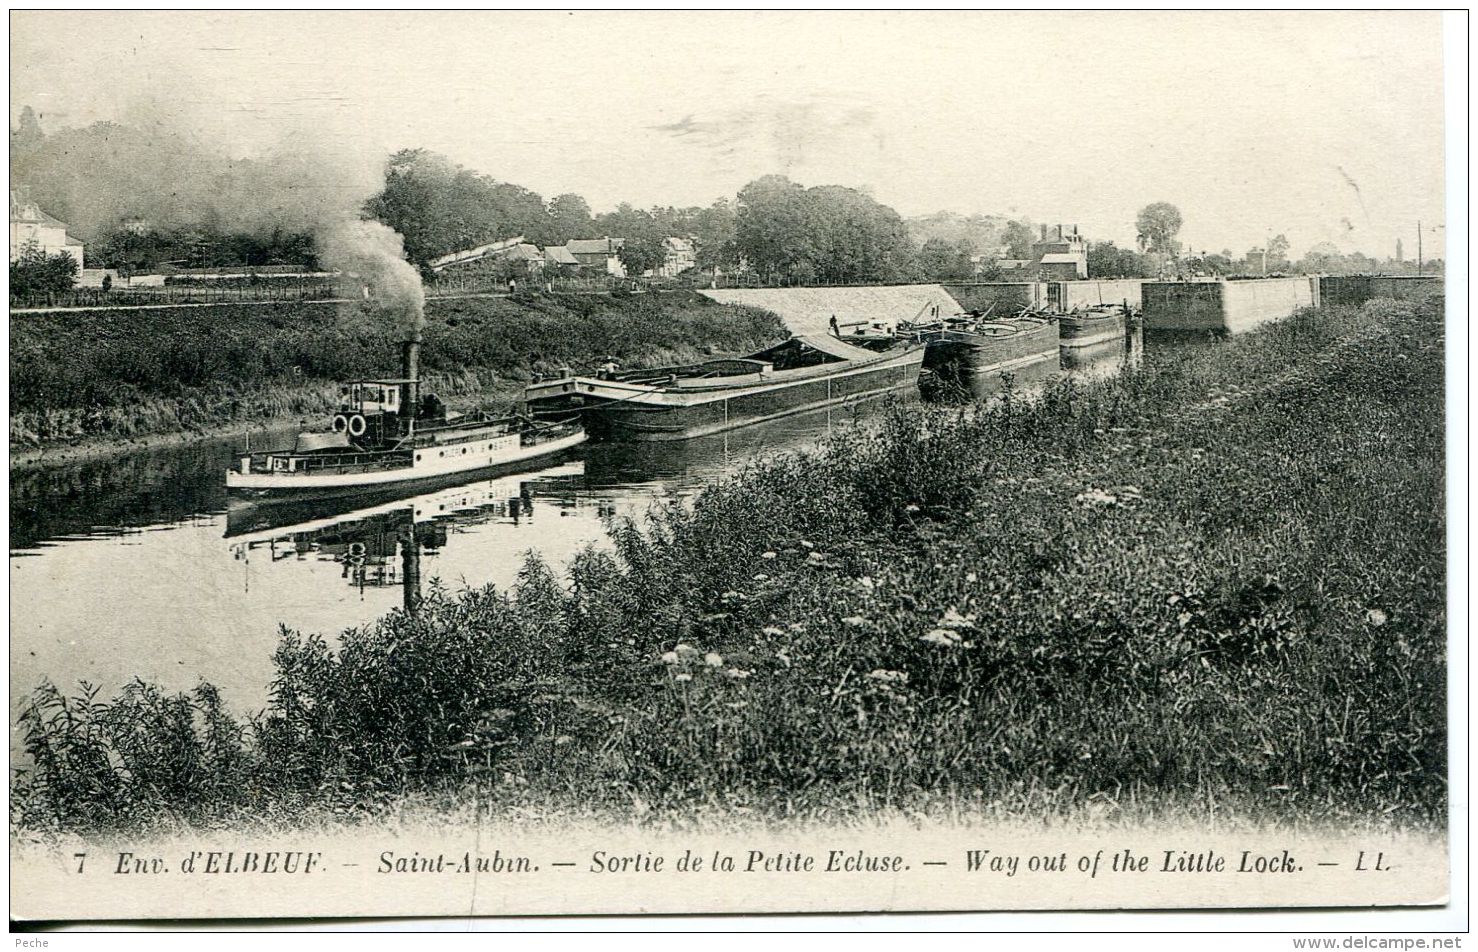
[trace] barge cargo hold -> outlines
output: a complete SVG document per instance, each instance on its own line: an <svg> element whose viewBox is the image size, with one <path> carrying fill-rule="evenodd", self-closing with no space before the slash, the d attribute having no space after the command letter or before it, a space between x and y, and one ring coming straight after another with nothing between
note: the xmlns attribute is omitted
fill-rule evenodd
<svg viewBox="0 0 1478 952"><path fill-rule="evenodd" d="M997 319L985 319L963 314L935 325L918 327L916 332L928 348L924 365L943 380L968 389L975 397L987 397L999 391L1003 375L1057 370L1059 353L1058 328L1053 319L1030 315Z"/></svg>
<svg viewBox="0 0 1478 952"><path fill-rule="evenodd" d="M525 392L530 411L540 418L582 414L592 433L625 440L679 440L716 433L809 410L859 401L896 391L914 391L926 352L923 343L901 342L876 353L824 335L804 335L744 358L717 360L685 367L626 372L608 371L597 377L571 376L533 383Z"/></svg>

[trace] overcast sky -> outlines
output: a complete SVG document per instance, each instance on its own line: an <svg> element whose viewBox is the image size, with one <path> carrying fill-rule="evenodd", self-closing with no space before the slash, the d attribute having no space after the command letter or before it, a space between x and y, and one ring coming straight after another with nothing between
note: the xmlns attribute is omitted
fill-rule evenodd
<svg viewBox="0 0 1478 952"><path fill-rule="evenodd" d="M763 174L781 172L806 185L836 183L865 189L906 216L939 211L1023 215L1041 222L1079 223L1090 238L1132 242L1136 209L1158 199L1179 205L1187 222L1181 236L1196 250L1244 252L1271 233L1286 232L1297 255L1318 240L1385 256L1400 236L1412 256L1418 217L1431 228L1443 220L1441 17L1422 13L539 13L68 13L12 12L11 117L32 104L47 128L167 112L235 155L269 150L286 135L318 137L345 159L416 145L545 195L580 192L598 212L625 200L639 206L707 204ZM1441 234L1428 230L1429 254Z"/></svg>

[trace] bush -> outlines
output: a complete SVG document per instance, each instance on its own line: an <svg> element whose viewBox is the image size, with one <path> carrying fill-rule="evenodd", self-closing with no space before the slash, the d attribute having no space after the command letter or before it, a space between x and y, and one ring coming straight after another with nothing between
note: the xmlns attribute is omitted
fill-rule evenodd
<svg viewBox="0 0 1478 952"><path fill-rule="evenodd" d="M23 249L18 259L10 263L10 294L14 296L59 293L72 289L79 271L76 258L65 252L48 254L36 246L32 245Z"/></svg>

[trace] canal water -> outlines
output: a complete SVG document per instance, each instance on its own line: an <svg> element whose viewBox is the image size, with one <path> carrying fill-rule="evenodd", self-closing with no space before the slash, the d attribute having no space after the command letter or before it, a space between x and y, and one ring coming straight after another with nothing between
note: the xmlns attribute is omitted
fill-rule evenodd
<svg viewBox="0 0 1478 952"><path fill-rule="evenodd" d="M876 415L881 403L818 411L681 443L591 443L519 475L479 479L406 498L352 497L325 505L228 506L223 474L241 441L237 438L11 475L10 505L10 690L17 703L46 678L67 690L86 680L108 698L135 676L174 691L211 681L237 711L264 705L280 625L333 637L346 628L367 625L438 581L447 588L513 583L528 551L534 550L557 569L585 545L603 545L610 518L637 515L668 497L686 497L755 458L813 446L828 434ZM1076 355L1073 373L1112 374L1136 348L1117 343Z"/></svg>

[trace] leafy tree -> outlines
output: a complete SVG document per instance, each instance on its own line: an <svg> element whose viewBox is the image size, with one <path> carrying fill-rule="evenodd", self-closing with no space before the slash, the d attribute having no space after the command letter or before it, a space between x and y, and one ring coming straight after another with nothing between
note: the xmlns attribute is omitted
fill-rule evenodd
<svg viewBox="0 0 1478 952"><path fill-rule="evenodd" d="M1143 249L1151 252L1174 255L1178 252L1181 246L1175 237L1183 224L1183 218L1177 207L1165 202L1156 202L1141 208L1136 221L1140 242Z"/></svg>
<svg viewBox="0 0 1478 952"><path fill-rule="evenodd" d="M77 260L63 251L48 255L33 242L25 246L16 260L10 264L10 294L21 296L44 293L57 293L69 290L74 286L78 271Z"/></svg>
<svg viewBox="0 0 1478 952"><path fill-rule="evenodd" d="M963 280L972 276L974 247L967 241L951 242L941 238L929 238L923 245L917 257L918 274L926 280L941 281Z"/></svg>
<svg viewBox="0 0 1478 952"><path fill-rule="evenodd" d="M848 283L897 280L912 274L914 254L906 226L897 212L859 191L838 186L819 186L807 189L782 176L769 175L750 183L739 192L736 228L736 248L760 273L776 278L805 282Z"/></svg>
<svg viewBox="0 0 1478 952"><path fill-rule="evenodd" d="M418 148L395 153L388 164L384 189L367 203L368 214L403 234L407 257L419 265L444 254L519 235L539 244L549 244L557 231L541 196L531 191L466 169L437 154Z"/></svg>
<svg viewBox="0 0 1478 952"><path fill-rule="evenodd" d="M1023 220L1016 220L1008 223L1004 232L1004 240L1011 257L1017 259L1027 259L1032 257L1032 248L1034 237L1030 223Z"/></svg>
<svg viewBox="0 0 1478 952"><path fill-rule="evenodd" d="M1269 241L1267 249L1268 257L1270 261L1281 261L1287 258L1290 248L1290 244L1285 235L1279 234Z"/></svg>
<svg viewBox="0 0 1478 952"><path fill-rule="evenodd" d="M1094 278L1148 277L1154 270L1143 256L1130 249L1119 249L1113 241L1091 242L1087 249L1088 276Z"/></svg>
<svg viewBox="0 0 1478 952"><path fill-rule="evenodd" d="M733 206L727 199L720 199L708 208L697 210L692 217L692 233L695 239L695 255L698 267L707 269L736 267L740 258L736 242L737 230L737 215Z"/></svg>
<svg viewBox="0 0 1478 952"><path fill-rule="evenodd" d="M769 174L742 187L737 196L736 242L740 252L757 272L767 275L791 275L800 261L809 259L809 250L801 248L801 242L808 237L804 188L783 176Z"/></svg>
<svg viewBox="0 0 1478 952"><path fill-rule="evenodd" d="M594 224L589 206L585 199L578 194L564 193L550 200L548 207L548 217L550 221L550 244L563 244L572 239L591 237L594 233Z"/></svg>
<svg viewBox="0 0 1478 952"><path fill-rule="evenodd" d="M617 254L628 274L635 276L658 269L665 261L667 252L662 238L647 236L627 237Z"/></svg>

